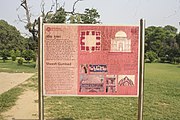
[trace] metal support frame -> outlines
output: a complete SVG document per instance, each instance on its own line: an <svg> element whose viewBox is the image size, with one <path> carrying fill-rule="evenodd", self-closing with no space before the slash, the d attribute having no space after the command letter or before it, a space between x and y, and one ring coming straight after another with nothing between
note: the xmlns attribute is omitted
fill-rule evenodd
<svg viewBox="0 0 180 120"><path fill-rule="evenodd" d="M38 98L39 102L39 120L44 120L44 105L43 90L43 56L42 58L43 54L42 56L43 52L43 45L42 47L43 39L43 19L41 16L38 20L38 28L39 34L38 32L39 37L38 44L38 94L39 100Z"/></svg>
<svg viewBox="0 0 180 120"><path fill-rule="evenodd" d="M43 19L41 16L38 21L39 21L38 30L39 30L39 34L38 49L38 85L39 109L39 120L44 120L44 104L43 87L43 45ZM145 22L142 18L140 21L140 44L139 49L140 49L139 70L139 88L138 105L138 120L143 120L143 107L144 83L144 42L145 26Z"/></svg>
<svg viewBox="0 0 180 120"><path fill-rule="evenodd" d="M143 120L143 108L144 92L144 39L145 35L144 37L145 33L145 22L142 18L140 21L140 53L139 68L139 89L138 104L138 120Z"/></svg>

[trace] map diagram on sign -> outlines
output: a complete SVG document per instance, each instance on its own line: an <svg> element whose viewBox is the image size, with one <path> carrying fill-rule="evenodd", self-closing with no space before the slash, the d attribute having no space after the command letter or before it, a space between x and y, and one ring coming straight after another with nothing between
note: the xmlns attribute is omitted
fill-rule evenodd
<svg viewBox="0 0 180 120"><path fill-rule="evenodd" d="M96 51L100 51L101 49L101 35L100 31L96 31L89 30L85 31L82 31L80 35L80 40L81 50L83 51L87 51L91 52Z"/></svg>

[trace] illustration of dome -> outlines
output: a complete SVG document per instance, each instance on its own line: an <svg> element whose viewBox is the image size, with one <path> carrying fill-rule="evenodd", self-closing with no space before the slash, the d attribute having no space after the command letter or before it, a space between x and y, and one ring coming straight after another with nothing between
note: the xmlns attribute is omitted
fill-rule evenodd
<svg viewBox="0 0 180 120"><path fill-rule="evenodd" d="M131 52L131 41L132 40L128 39L127 34L123 31L118 31L117 33L116 31L115 38L112 38L111 41L111 52Z"/></svg>
<svg viewBox="0 0 180 120"><path fill-rule="evenodd" d="M122 31L119 31L115 34L115 38L127 38L127 34L126 33Z"/></svg>

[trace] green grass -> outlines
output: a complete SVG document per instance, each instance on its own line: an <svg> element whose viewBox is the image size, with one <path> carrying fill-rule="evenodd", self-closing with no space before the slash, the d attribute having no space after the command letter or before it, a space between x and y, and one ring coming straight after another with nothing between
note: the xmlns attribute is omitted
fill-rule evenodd
<svg viewBox="0 0 180 120"><path fill-rule="evenodd" d="M145 113L144 114L144 118L148 120L148 119L163 120L180 120L180 74L180 65L164 64L146 64L145 79L145 98L144 109Z"/></svg>
<svg viewBox="0 0 180 120"><path fill-rule="evenodd" d="M61 120L103 120L137 120L137 113L138 107L137 109L138 98L130 98L118 97L120 98L112 97L45 97L45 114L46 118ZM145 69L144 100L144 120L180 120L180 73L180 65L165 64L153 63L151 64L149 63L145 65ZM21 94L21 90L30 89L37 90L37 74L28 80L24 83L19 86L21 87L11 89L7 92L0 95L0 106L7 106L0 109L0 111L5 111L15 104L11 100L16 102L18 96ZM0 120L2 117L0 114ZM22 89L19 91L18 89ZM12 97L15 95L16 97Z"/></svg>
<svg viewBox="0 0 180 120"><path fill-rule="evenodd" d="M50 98L46 99L46 103L45 105L47 109L46 108L47 117L59 119L71 118L72 119L83 119L81 120L90 119L103 119L101 120L107 119L118 120L119 118L123 119L127 119L136 120L136 118L132 118L132 116L136 116L137 107L136 100L135 98L105 98L101 97L97 98L87 97L52 97L54 98Z"/></svg>
<svg viewBox="0 0 180 120"><path fill-rule="evenodd" d="M35 66L35 62L29 62L31 63L24 62L23 65L18 65L16 60L15 62L14 60L14 62L10 60L6 60L5 64L2 59L1 61L0 59L0 72L4 72L17 73L22 73L23 72L28 73L32 73L36 72Z"/></svg>
<svg viewBox="0 0 180 120"><path fill-rule="evenodd" d="M11 107L15 105L15 103L18 98L18 96L22 94L23 90L23 89L19 87L14 87L16 88L13 88L8 91L4 93L0 94L0 119L3 119L3 115L2 117L1 113L6 111L10 109Z"/></svg>
<svg viewBox="0 0 180 120"><path fill-rule="evenodd" d="M23 91L22 88L17 87L15 88L14 88L6 92L1 94L0 97L0 112L4 112L5 111L12 106L15 105L15 101L19 98L18 97L22 92Z"/></svg>
<svg viewBox="0 0 180 120"><path fill-rule="evenodd" d="M90 120L94 119L99 120L137 120L137 113L138 107L137 109L138 98L121 98L123 97L118 98L110 97L112 98L104 97L45 97L45 114L47 118L54 118L60 120L78 120L76 119L83 120ZM180 65L164 64L158 64L155 63L151 64L145 64L145 70L144 99L144 120L180 120Z"/></svg>
<svg viewBox="0 0 180 120"><path fill-rule="evenodd" d="M23 87L22 88L31 90L36 91L38 90L38 77L36 73L35 75L34 75L23 83L19 85L21 86L19 87Z"/></svg>

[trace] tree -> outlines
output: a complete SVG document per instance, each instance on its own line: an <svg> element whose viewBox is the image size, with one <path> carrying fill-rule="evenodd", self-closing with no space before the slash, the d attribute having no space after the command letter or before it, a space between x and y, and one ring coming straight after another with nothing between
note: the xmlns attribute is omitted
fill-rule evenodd
<svg viewBox="0 0 180 120"><path fill-rule="evenodd" d="M18 50L13 50L15 49L9 51L9 53L10 57L11 55L12 61L15 61L16 59L16 57L20 57L21 56L21 52Z"/></svg>
<svg viewBox="0 0 180 120"><path fill-rule="evenodd" d="M180 48L180 31L176 36L176 41Z"/></svg>
<svg viewBox="0 0 180 120"><path fill-rule="evenodd" d="M12 61L15 61L17 56L16 55L16 51L15 50L11 50L10 52L9 50L9 53L12 59Z"/></svg>
<svg viewBox="0 0 180 120"><path fill-rule="evenodd" d="M2 20L0 20L0 50L4 50L4 49L8 50L12 50L12 49L16 50L20 50L24 49L25 40L24 37L21 36L19 31L13 26L9 25L6 21Z"/></svg>
<svg viewBox="0 0 180 120"><path fill-rule="evenodd" d="M74 8L78 1L82 1L81 0L77 0L74 4L73 6L73 10L69 12L70 11L66 11L63 7L61 7L54 13L53 14L51 10L51 14L49 14L49 11L47 15L43 14L44 15L43 18L44 16L44 21L48 23L70 23L87 24L95 24L100 23L100 19L99 21L100 16L97 10L93 8L89 9L84 9L86 10L82 13L77 13L75 12L75 8Z"/></svg>
<svg viewBox="0 0 180 120"><path fill-rule="evenodd" d="M168 60L171 62L176 63L175 58L179 57L180 56L179 52L180 53L179 47L177 43L175 43L171 45L171 49L169 50L167 54L168 54Z"/></svg>
<svg viewBox="0 0 180 120"><path fill-rule="evenodd" d="M97 11L98 10L91 8L93 9L86 9L84 13L77 13L75 12L75 8L78 2L82 1L84 0L76 0L73 5L72 11L66 11L63 6L58 7L59 2L58 4L57 0L56 0L54 4L51 7L49 11L45 12L44 5L45 7L45 3L42 3L41 14L42 17L44 22L55 23L83 23L94 24L99 23L99 20L100 16ZM31 21L31 15L30 10L28 6L28 0L21 0L21 4L20 5L25 11L26 21L25 21L19 17L19 20L26 23L26 28L32 35L32 40L37 43L38 41L38 31L36 28L38 24L38 22L36 18L34 21ZM54 12L53 10L54 6L56 8ZM36 48L35 50L37 51L37 46L34 47ZM37 63L36 61L36 65L37 67ZM38 45L36 44L35 44L33 45ZM36 59L37 61L39 60L37 59Z"/></svg>
<svg viewBox="0 0 180 120"><path fill-rule="evenodd" d="M47 18L46 22L53 23L65 23L66 21L67 14L66 13L64 8L62 7L61 7L53 14L49 15L48 20Z"/></svg>
<svg viewBox="0 0 180 120"><path fill-rule="evenodd" d="M145 36L145 41L146 47L145 45L146 52L151 51L156 52L159 57L159 54L163 46L162 47L162 42L165 38L165 36L164 29L162 27L158 27L153 26L149 27L146 29L145 35L146 37Z"/></svg>
<svg viewBox="0 0 180 120"><path fill-rule="evenodd" d="M25 48L28 49L35 51L37 50L38 43L36 43L38 42L34 40L33 37L29 36L31 37L27 38L26 37L26 41Z"/></svg>
<svg viewBox="0 0 180 120"><path fill-rule="evenodd" d="M22 55L23 58L27 61L28 61L29 64L30 60L32 60L34 58L35 54L33 50L23 50Z"/></svg>
<svg viewBox="0 0 180 120"><path fill-rule="evenodd" d="M6 60L7 60L10 55L8 50L4 49L2 50L0 50L0 55L2 58L4 63Z"/></svg>
<svg viewBox="0 0 180 120"><path fill-rule="evenodd" d="M177 34L177 29L175 27L168 25L164 27L158 27L152 26L147 28L145 32L145 52L149 54L148 52L155 52L160 59L161 57L161 61L165 61L173 62L174 58L179 56L179 47L178 42L179 38Z"/></svg>
<svg viewBox="0 0 180 120"><path fill-rule="evenodd" d="M93 9L85 9L84 13L79 13L75 12L75 8L78 2L83 1L84 0L76 0L73 5L72 10L73 11L66 11L63 6L65 5L58 7L59 2L58 4L57 0L56 0L54 4L51 7L49 11L45 12L45 8L44 10L45 3L42 4L41 12L41 16L44 18L44 22L55 23L84 23L93 24L100 23L99 19L100 17L96 9L92 8ZM38 30L36 30L36 26L38 23L37 19L36 19L33 21L31 21L31 15L30 10L28 6L28 0L21 0L21 4L20 5L25 11L26 21L25 21L20 18L18 19L21 21L27 23L25 27L27 28L32 35L32 37L36 42L37 40L37 36ZM55 11L53 11L53 8L56 7Z"/></svg>
<svg viewBox="0 0 180 120"><path fill-rule="evenodd" d="M177 32L177 28L174 27L169 25L167 25L163 28L166 30L172 33L172 34L176 34Z"/></svg>
<svg viewBox="0 0 180 120"><path fill-rule="evenodd" d="M96 24L101 22L99 20L100 16L97 11L97 10L93 8L91 9L85 9L84 13L86 14L83 14L81 18L82 18L82 23L85 24Z"/></svg>
<svg viewBox="0 0 180 120"><path fill-rule="evenodd" d="M151 63L155 61L157 58L158 60L157 54L155 52L151 51L147 52L145 54L145 59Z"/></svg>

